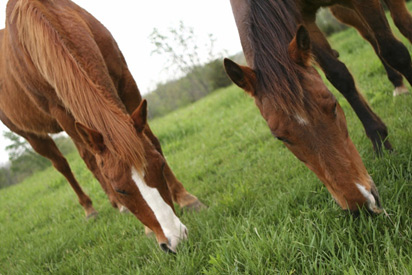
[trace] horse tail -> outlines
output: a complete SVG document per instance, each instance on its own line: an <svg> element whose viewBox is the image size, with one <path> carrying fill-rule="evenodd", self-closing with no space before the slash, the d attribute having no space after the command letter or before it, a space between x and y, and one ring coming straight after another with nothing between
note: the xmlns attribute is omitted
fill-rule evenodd
<svg viewBox="0 0 412 275"><path fill-rule="evenodd" d="M59 13L58 18L53 11L53 0L45 4L35 0L18 0L11 14L11 20L16 26L19 43L27 54L35 67L42 76L53 88L66 109L72 114L75 120L101 133L109 150L125 161L134 165L136 169L143 171L146 163L143 145L135 130L133 121L126 111L118 96L101 53L86 22L72 9Z"/></svg>

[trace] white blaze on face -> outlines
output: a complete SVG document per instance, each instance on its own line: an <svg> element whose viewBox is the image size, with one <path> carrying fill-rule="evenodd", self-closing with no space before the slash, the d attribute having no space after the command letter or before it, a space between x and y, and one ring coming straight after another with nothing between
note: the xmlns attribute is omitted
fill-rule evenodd
<svg viewBox="0 0 412 275"><path fill-rule="evenodd" d="M187 228L182 224L180 220L175 214L172 208L164 201L159 192L156 188L149 187L144 180L144 176L141 176L133 167L132 172L132 178L139 190L143 198L153 212L162 229L164 234L169 241L168 247L175 252L177 246L180 241L187 238Z"/></svg>
<svg viewBox="0 0 412 275"><path fill-rule="evenodd" d="M298 114L295 114L295 118L298 123L303 126L304 126L308 125L308 121L304 118Z"/></svg>

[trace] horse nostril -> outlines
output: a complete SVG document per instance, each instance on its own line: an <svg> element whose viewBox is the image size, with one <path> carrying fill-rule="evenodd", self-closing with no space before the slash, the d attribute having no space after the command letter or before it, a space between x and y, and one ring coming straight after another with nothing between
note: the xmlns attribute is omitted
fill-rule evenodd
<svg viewBox="0 0 412 275"><path fill-rule="evenodd" d="M375 204L373 205L369 204L368 207L368 211L372 213L373 214L378 214L382 213L382 209L380 199L379 194L376 187L374 183L372 183L371 187L371 191L370 191L372 196L375 201Z"/></svg>
<svg viewBox="0 0 412 275"><path fill-rule="evenodd" d="M372 209L368 207L365 209L367 209L367 213L371 216L372 216L372 217L377 215L381 213L383 211L379 208Z"/></svg>
<svg viewBox="0 0 412 275"><path fill-rule="evenodd" d="M379 194L377 190L375 185L373 184L371 187L371 193L374 198L376 202L376 204L380 209L381 207L381 206Z"/></svg>
<svg viewBox="0 0 412 275"><path fill-rule="evenodd" d="M366 207L362 208L367 211L362 212L365 213L367 215L374 216L380 213L376 209L372 209L366 206ZM356 209L358 210L350 210L348 211L353 218L355 219L359 218L361 213L360 209Z"/></svg>
<svg viewBox="0 0 412 275"><path fill-rule="evenodd" d="M166 243L161 243L160 246L161 248L164 252L176 255L176 252L170 249Z"/></svg>
<svg viewBox="0 0 412 275"><path fill-rule="evenodd" d="M360 192L364 197L366 200L365 205L367 209L370 213L378 214L382 212L379 195L375 185L374 184L372 180L371 183L371 187L369 192L364 186L357 183L356 184L357 187Z"/></svg>

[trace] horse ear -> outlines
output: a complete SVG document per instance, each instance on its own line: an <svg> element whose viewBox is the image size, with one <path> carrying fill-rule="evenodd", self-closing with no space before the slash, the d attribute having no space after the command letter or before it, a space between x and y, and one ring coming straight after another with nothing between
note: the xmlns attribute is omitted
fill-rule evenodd
<svg viewBox="0 0 412 275"><path fill-rule="evenodd" d="M138 107L133 113L131 116L134 122L135 127L138 132L142 132L144 129L147 123L147 101L144 99L143 99Z"/></svg>
<svg viewBox="0 0 412 275"><path fill-rule="evenodd" d="M311 43L309 34L306 28L302 25L300 25L295 36L291 42L290 42L288 50L291 57L296 63L307 66L310 63L311 59Z"/></svg>
<svg viewBox="0 0 412 275"><path fill-rule="evenodd" d="M250 68L246 66L241 66L229 59L225 58L224 60L224 64L225 70L230 79L238 86L243 89L252 96L256 95L255 94L256 78L256 74L253 69Z"/></svg>
<svg viewBox="0 0 412 275"><path fill-rule="evenodd" d="M103 137L100 133L87 127L84 125L76 121L75 126L78 133L82 139L89 147L94 153L99 154L100 154L104 152L106 148Z"/></svg>

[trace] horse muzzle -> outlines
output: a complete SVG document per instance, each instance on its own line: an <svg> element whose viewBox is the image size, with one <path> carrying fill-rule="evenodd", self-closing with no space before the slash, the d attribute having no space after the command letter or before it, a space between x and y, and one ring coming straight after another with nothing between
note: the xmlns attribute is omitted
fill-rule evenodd
<svg viewBox="0 0 412 275"><path fill-rule="evenodd" d="M167 253L176 254L176 249L178 245L181 241L186 240L188 236L188 231L186 227L182 224L181 223L180 229L179 236L174 235L172 236L166 236L168 240L166 244L165 242L159 243L160 248L165 252Z"/></svg>
<svg viewBox="0 0 412 275"><path fill-rule="evenodd" d="M358 189L365 198L366 200L365 205L369 213L374 214L379 214L383 212L381 205L379 194L375 185L373 181L371 179L371 184L370 182L371 188L369 192L363 185L357 184L356 185Z"/></svg>

